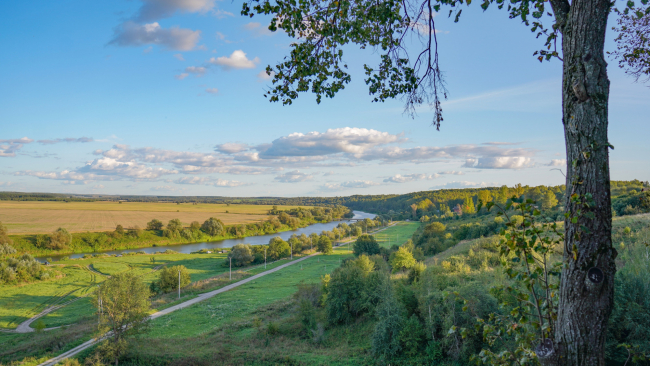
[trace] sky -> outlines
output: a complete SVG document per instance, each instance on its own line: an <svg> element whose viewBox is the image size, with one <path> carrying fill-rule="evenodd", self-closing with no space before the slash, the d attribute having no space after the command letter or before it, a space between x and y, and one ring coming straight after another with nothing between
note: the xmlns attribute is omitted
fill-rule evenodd
<svg viewBox="0 0 650 366"><path fill-rule="evenodd" d="M510 185L558 185L564 183L565 153L561 114L561 62L539 62L532 54L544 44L518 20L509 20L506 11L469 6L456 24L442 13L435 16L441 66L449 94L442 105L444 118L440 131L431 126L433 113L424 105L414 118L404 114L402 100L373 103L364 81L363 64L377 67L380 52L347 46L343 49L353 81L332 99L324 98L319 105L312 93L302 93L290 107L268 101L263 94L273 86L264 70L287 57L293 40L281 32L268 31L269 16L241 17L241 1L169 0L94 1L66 0L58 1L4 1L0 7L0 191L46 192L85 194L240 196L340 196L356 194L396 194L435 189ZM610 107L611 178L617 180L650 180L648 105L650 88L625 75L609 57ZM613 51L615 34L609 32L606 48Z"/></svg>

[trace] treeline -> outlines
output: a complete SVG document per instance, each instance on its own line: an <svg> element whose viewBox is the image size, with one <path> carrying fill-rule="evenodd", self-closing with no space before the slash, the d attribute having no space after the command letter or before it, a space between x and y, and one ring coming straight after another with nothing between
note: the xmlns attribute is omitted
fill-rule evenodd
<svg viewBox="0 0 650 366"><path fill-rule="evenodd" d="M203 241L214 241L232 238L238 238L271 234L283 231L292 230L315 223L325 223L351 216L350 210L344 206L296 208L284 211L274 208L276 216L271 217L264 221L245 224L225 225L222 221L216 218L210 218L202 223L195 221L186 226L178 219L169 220L166 224L159 220L153 218L143 229L137 226L125 228L121 225L117 225L115 230L107 232L70 233L64 228L60 228L50 234L26 235L20 235L12 236L16 244L16 248L21 251L44 256L55 254L65 254L77 252L97 252L109 250L134 248L152 245L189 243Z"/></svg>
<svg viewBox="0 0 650 366"><path fill-rule="evenodd" d="M499 187L456 189L417 192L403 195L389 195L357 196L345 197L341 203L354 210L359 210L380 214L395 220L415 219L419 220L424 216L426 222L432 218L441 220L457 218L463 215L471 215L479 212L477 208L480 202L494 202L500 205L505 205L512 196L522 197L536 201L541 211L563 213L566 192L564 185L556 186L523 186L519 184L513 187L503 186ZM646 212L650 212L650 183L637 180L630 181L611 181L612 207L615 215L626 215Z"/></svg>
<svg viewBox="0 0 650 366"><path fill-rule="evenodd" d="M33 193L11 192L0 192L0 200L21 201L52 201L75 202L92 202L97 200L90 198L79 197L72 195L61 194L45 193Z"/></svg>

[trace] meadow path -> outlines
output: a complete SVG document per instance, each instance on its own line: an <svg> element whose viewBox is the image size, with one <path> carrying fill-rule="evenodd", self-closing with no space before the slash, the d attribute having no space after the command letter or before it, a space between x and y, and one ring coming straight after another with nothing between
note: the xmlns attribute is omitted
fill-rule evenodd
<svg viewBox="0 0 650 366"><path fill-rule="evenodd" d="M312 257L320 254L320 251L298 259L297 259L272 269L252 276L237 282L216 290L198 295L197 297L160 311L150 315L150 319L155 319L159 317L187 307L208 299L257 279L264 276L278 271L282 269L300 262ZM67 358L71 357L93 346L100 341L104 339L105 336L101 338L94 338L60 355L50 359L37 366L53 366ZM375 231L370 234L373 234L382 231L390 227L395 224L392 224L381 229ZM339 246L347 243L349 242L341 242Z"/></svg>

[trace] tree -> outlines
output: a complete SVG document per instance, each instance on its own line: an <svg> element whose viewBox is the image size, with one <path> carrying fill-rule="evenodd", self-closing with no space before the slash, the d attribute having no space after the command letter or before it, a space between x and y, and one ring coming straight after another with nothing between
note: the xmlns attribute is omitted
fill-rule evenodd
<svg viewBox="0 0 650 366"><path fill-rule="evenodd" d="M291 256L291 249L288 243L284 241L281 237L275 237L270 240L268 250L268 256L275 260Z"/></svg>
<svg viewBox="0 0 650 366"><path fill-rule="evenodd" d="M229 262L231 257L233 266L243 266L248 264L252 262L254 258L252 254L252 250L250 244L236 244L229 253L226 262Z"/></svg>
<svg viewBox="0 0 650 366"><path fill-rule="evenodd" d="M211 236L215 236L222 235L224 228L224 226L220 219L214 218L210 218L203 223L201 227L201 230L207 234Z"/></svg>
<svg viewBox="0 0 650 366"><path fill-rule="evenodd" d="M147 223L146 229L149 230L162 230L163 227L163 223L161 221L156 219L152 219L151 221Z"/></svg>
<svg viewBox="0 0 650 366"><path fill-rule="evenodd" d="M414 219L417 219L417 213L418 205L414 203L415 204L410 205L410 209L411 208L413 213L412 214Z"/></svg>
<svg viewBox="0 0 650 366"><path fill-rule="evenodd" d="M113 359L116 366L120 357L128 346L126 338L143 332L146 328L150 306L149 298L150 293L145 284L133 272L121 272L113 275L101 284L93 300L100 316L100 322L99 331L101 335L111 331L110 336L101 348L107 358Z"/></svg>
<svg viewBox="0 0 650 366"><path fill-rule="evenodd" d="M190 225L190 230L193 232L198 232L201 228L201 224L197 221L192 221Z"/></svg>
<svg viewBox="0 0 650 366"><path fill-rule="evenodd" d="M116 226L115 233L121 236L122 235L124 235L125 231L122 225L120 224L119 224Z"/></svg>
<svg viewBox="0 0 650 366"><path fill-rule="evenodd" d="M332 243L330 238L324 235L323 235L319 237L317 249L320 252L327 255L333 253Z"/></svg>
<svg viewBox="0 0 650 366"><path fill-rule="evenodd" d="M149 287L153 292L157 292L161 291L165 293L179 289L179 271L180 273L180 288L185 287L191 283L191 277L186 267L182 265L176 265L178 266L165 267L159 271L159 279Z"/></svg>
<svg viewBox="0 0 650 366"><path fill-rule="evenodd" d="M650 81L650 5L644 9L643 7L630 9L625 9L631 11L621 12L617 11L619 15L618 26L613 29L619 33L615 40L617 44L617 50L611 53L619 59L619 67L623 69L637 81L641 78L645 78L644 82Z"/></svg>
<svg viewBox="0 0 650 366"><path fill-rule="evenodd" d="M547 210L551 209L557 206L558 202L558 201L555 194L551 190L547 190L547 191L543 196L541 200L541 205L542 209Z"/></svg>
<svg viewBox="0 0 650 366"><path fill-rule="evenodd" d="M404 269L409 269L413 267L416 263L412 253L405 247L401 245L397 251L391 254L390 263L392 267L394 272Z"/></svg>
<svg viewBox="0 0 650 366"><path fill-rule="evenodd" d="M375 238L371 235L364 234L359 236L355 242L353 246L353 251L356 257L363 254L370 255L379 254L380 250L379 246Z"/></svg>
<svg viewBox="0 0 650 366"><path fill-rule="evenodd" d="M47 245L48 249L52 249L56 250L65 249L71 244L72 238L71 234L67 230L63 228L59 228L49 236L49 242Z"/></svg>
<svg viewBox="0 0 650 366"><path fill-rule="evenodd" d="M463 208L463 212L468 214L472 214L476 212L476 210L474 204L473 198L468 196L468 197L465 198Z"/></svg>

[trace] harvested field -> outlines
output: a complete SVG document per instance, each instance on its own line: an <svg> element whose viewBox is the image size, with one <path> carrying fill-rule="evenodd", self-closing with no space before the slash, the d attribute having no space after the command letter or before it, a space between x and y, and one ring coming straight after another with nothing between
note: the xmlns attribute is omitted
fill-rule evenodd
<svg viewBox="0 0 650 366"><path fill-rule="evenodd" d="M149 221L155 218L164 222L178 218L187 226L193 221L203 222L210 217L216 217L222 220L226 225L245 223L265 220L268 216L267 212L273 206L263 205L250 205L200 204L194 205L190 203L177 204L171 203L156 203L78 202L36 202L0 201L0 220L9 230L10 234L26 234L49 233L60 227L65 227L69 232L102 231L114 230L117 224L122 224L125 228L136 225L144 228ZM283 206L279 208L287 209L295 206Z"/></svg>

